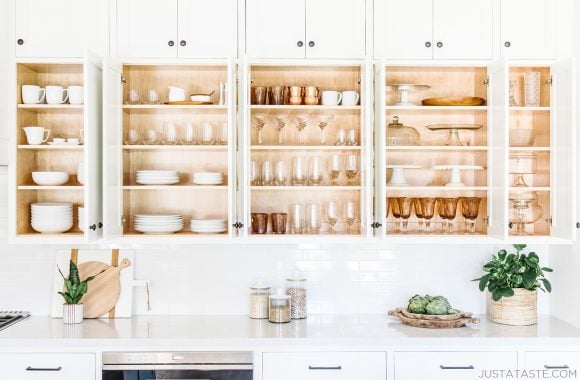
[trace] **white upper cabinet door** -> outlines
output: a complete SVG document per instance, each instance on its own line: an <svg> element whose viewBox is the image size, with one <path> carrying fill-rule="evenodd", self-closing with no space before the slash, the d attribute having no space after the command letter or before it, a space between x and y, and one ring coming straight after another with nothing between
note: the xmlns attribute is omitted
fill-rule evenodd
<svg viewBox="0 0 580 380"><path fill-rule="evenodd" d="M476 60L491 59L493 54L492 47L492 0L435 0L433 11L433 59L460 59L467 60L472 59ZM411 24L406 29L412 29ZM415 20L411 23L415 26Z"/></svg>
<svg viewBox="0 0 580 380"><path fill-rule="evenodd" d="M375 0L375 49L382 50L381 56L390 60L432 59L432 34L433 30L432 17L432 0Z"/></svg>
<svg viewBox="0 0 580 380"><path fill-rule="evenodd" d="M366 7L365 0L306 0L306 58L349 59L363 58L365 54L365 43Z"/></svg>
<svg viewBox="0 0 580 380"><path fill-rule="evenodd" d="M508 58L515 59L553 59L556 55L556 0L501 0L501 43L502 55Z"/></svg>
<svg viewBox="0 0 580 380"><path fill-rule="evenodd" d="M178 41L177 36L177 0L117 0L117 52L119 57L128 58L177 58Z"/></svg>
<svg viewBox="0 0 580 380"><path fill-rule="evenodd" d="M305 0L246 0L246 52L249 57L258 58L305 58Z"/></svg>
<svg viewBox="0 0 580 380"><path fill-rule="evenodd" d="M237 11L236 0L214 0L203 2L196 0L178 0L178 58L228 58L236 56L237 41L236 37L237 23Z"/></svg>
<svg viewBox="0 0 580 380"><path fill-rule="evenodd" d="M16 57L83 57L86 43L86 22L88 15L85 11L87 1L79 0L17 0L15 10L15 29Z"/></svg>

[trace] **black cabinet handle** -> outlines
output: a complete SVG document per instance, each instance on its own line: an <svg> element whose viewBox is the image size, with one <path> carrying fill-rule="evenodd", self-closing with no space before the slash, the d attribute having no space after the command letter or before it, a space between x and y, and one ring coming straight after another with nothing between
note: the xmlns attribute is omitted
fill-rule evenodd
<svg viewBox="0 0 580 380"><path fill-rule="evenodd" d="M474 366L473 365L465 366L448 366L440 365L440 369L445 370L473 370L474 368Z"/></svg>
<svg viewBox="0 0 580 380"><path fill-rule="evenodd" d="M564 364L565 365L556 366L544 365L544 368L547 369L569 369L569 366Z"/></svg>
<svg viewBox="0 0 580 380"><path fill-rule="evenodd" d="M510 222L509 221L508 226L511 230L513 228L513 224L514 223Z"/></svg>
<svg viewBox="0 0 580 380"><path fill-rule="evenodd" d="M510 41L506 41L504 44L504 46L509 48L511 46L511 42Z"/></svg>
<svg viewBox="0 0 580 380"><path fill-rule="evenodd" d="M430 48L432 45L433 44L429 41L426 41L425 43L425 47Z"/></svg>
<svg viewBox="0 0 580 380"><path fill-rule="evenodd" d="M175 46L174 45L174 41L173 40L169 40L171 41L168 41L168 45L171 47Z"/></svg>
<svg viewBox="0 0 580 380"><path fill-rule="evenodd" d="M298 41L297 44L298 47L303 47L304 45L303 41Z"/></svg>
<svg viewBox="0 0 580 380"><path fill-rule="evenodd" d="M443 47L443 43L439 41L440 42L437 42L436 46L439 48Z"/></svg>
<svg viewBox="0 0 580 380"><path fill-rule="evenodd" d="M95 231L96 231L97 227L96 224L92 224L94 225L89 226L89 229Z"/></svg>
<svg viewBox="0 0 580 380"><path fill-rule="evenodd" d="M24 44L24 40L22 39L18 39L17 41L18 45L23 45Z"/></svg>
<svg viewBox="0 0 580 380"><path fill-rule="evenodd" d="M184 40L181 40L180 42L180 46L186 46L187 44L188 43Z"/></svg>
<svg viewBox="0 0 580 380"><path fill-rule="evenodd" d="M340 366L309 366L308 369L311 370L340 370L343 368Z"/></svg>
<svg viewBox="0 0 580 380"><path fill-rule="evenodd" d="M98 223L98 228L101 229L103 228L103 223L101 222Z"/></svg>
<svg viewBox="0 0 580 380"><path fill-rule="evenodd" d="M26 371L30 371L47 372L57 372L62 370L62 367L50 368L40 368L30 367L30 366L26 368Z"/></svg>
<svg viewBox="0 0 580 380"><path fill-rule="evenodd" d="M309 41L309 47L314 47L315 46L315 42L313 41Z"/></svg>

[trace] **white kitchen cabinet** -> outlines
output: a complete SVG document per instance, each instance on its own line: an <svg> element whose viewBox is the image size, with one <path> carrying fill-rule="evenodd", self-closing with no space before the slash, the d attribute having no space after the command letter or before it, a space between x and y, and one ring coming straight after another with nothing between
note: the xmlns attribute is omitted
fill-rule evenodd
<svg viewBox="0 0 580 380"><path fill-rule="evenodd" d="M525 353L525 369L532 370L545 370L549 371L552 370L556 371L563 370L567 370L576 371L580 366L580 352L566 351L529 351Z"/></svg>
<svg viewBox="0 0 580 380"><path fill-rule="evenodd" d="M480 375L482 370L500 369L507 370L513 370L517 369L517 352L394 352L395 380L415 380L419 379L442 380L454 379L455 380L465 380L472 379Z"/></svg>
<svg viewBox="0 0 580 380"><path fill-rule="evenodd" d="M365 0L346 0L339 2L328 0L300 0L296 1L274 0L246 0L246 52L249 57L256 58L317 58L340 59L363 58L365 54L365 19L366 9Z"/></svg>
<svg viewBox="0 0 580 380"><path fill-rule="evenodd" d="M17 353L13 354L0 354L0 366L3 378L21 380L94 380L96 377L96 366L94 354L34 353Z"/></svg>
<svg viewBox="0 0 580 380"><path fill-rule="evenodd" d="M556 55L556 12L557 0L501 0L501 52L502 56L512 59L553 59Z"/></svg>
<svg viewBox="0 0 580 380"><path fill-rule="evenodd" d="M262 380L293 380L297 379L306 380L356 380L360 379L371 380L386 380L386 352L301 352L299 353L264 353L262 360Z"/></svg>
<svg viewBox="0 0 580 380"><path fill-rule="evenodd" d="M237 6L235 0L219 0L203 3L193 0L117 0L117 57L146 59L151 58L177 58L184 59L207 58L215 59L232 57L236 55Z"/></svg>
<svg viewBox="0 0 580 380"><path fill-rule="evenodd" d="M83 57L86 46L89 12L87 13L88 1L82 0L16 0L15 5L15 40L17 57Z"/></svg>
<svg viewBox="0 0 580 380"><path fill-rule="evenodd" d="M430 59L455 60L480 60L492 58L492 0L416 0L406 1L392 0L380 1L376 0L375 5L375 56L391 60Z"/></svg>

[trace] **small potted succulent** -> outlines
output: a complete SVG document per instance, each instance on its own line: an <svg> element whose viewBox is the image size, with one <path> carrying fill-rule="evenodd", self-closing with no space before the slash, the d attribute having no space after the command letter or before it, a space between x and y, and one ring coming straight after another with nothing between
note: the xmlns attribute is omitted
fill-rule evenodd
<svg viewBox="0 0 580 380"><path fill-rule="evenodd" d="M80 302L82 298L88 291L88 283L96 277L96 275L89 277L83 281L80 280L78 269L75 263L70 259L69 279L66 279L59 267L58 269L64 281L65 287L65 292L58 292L64 299L65 303L63 305L63 324L77 324L83 322L83 306Z"/></svg>
<svg viewBox="0 0 580 380"><path fill-rule="evenodd" d="M479 281L479 288L483 293L486 289L491 293L490 308L490 320L496 323L519 326L526 325L532 325L537 323L537 289L544 291L551 292L551 284L545 277L545 273L552 272L551 268L540 266L540 260L536 252L529 252L527 255L521 252L527 247L523 244L514 244L515 253L509 253L503 249L493 256L491 260L483 266L484 275L473 281Z"/></svg>

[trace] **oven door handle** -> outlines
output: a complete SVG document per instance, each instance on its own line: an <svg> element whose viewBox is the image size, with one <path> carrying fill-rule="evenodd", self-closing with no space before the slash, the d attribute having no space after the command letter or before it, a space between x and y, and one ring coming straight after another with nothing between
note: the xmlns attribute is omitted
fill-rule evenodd
<svg viewBox="0 0 580 380"><path fill-rule="evenodd" d="M134 364L129 365L125 364L104 364L102 367L103 371L128 370L200 370L204 371L217 370L253 370L253 364L218 364L214 365L210 364L142 364L144 365Z"/></svg>

